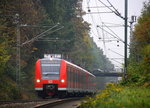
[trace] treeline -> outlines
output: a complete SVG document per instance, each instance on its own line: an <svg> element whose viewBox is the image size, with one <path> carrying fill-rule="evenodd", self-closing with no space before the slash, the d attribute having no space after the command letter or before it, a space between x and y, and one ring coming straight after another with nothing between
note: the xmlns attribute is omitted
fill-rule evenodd
<svg viewBox="0 0 150 108"><path fill-rule="evenodd" d="M150 86L150 1L145 3L143 9L141 13L141 15L138 19L138 21L136 25L135 24L135 29L133 33L133 37L131 37L130 55L129 60L128 58L129 63L128 70L128 77L126 83L131 83L138 85L143 85Z"/></svg>
<svg viewBox="0 0 150 108"><path fill-rule="evenodd" d="M82 16L84 13L82 10L82 0L1 0L0 3L0 78L1 80L0 85L0 89L1 93L0 94L1 100L15 99L26 98L30 98L29 96L25 96L29 93L28 91L33 91L34 75L34 65L36 60L43 57L44 53L52 53L63 54L67 59L80 66L90 71L100 68L101 69L105 69L107 65L108 69L112 70L113 66L109 60L103 55L103 51L99 49L93 41L93 39L89 36L89 32L90 28L88 23L83 20ZM17 67L16 63L17 53L17 30L18 28L20 32L20 36L21 44L19 45L21 49L21 75L20 79L21 91L16 84L16 71ZM36 39L34 38L48 29L50 29L43 37ZM17 28L17 23L20 26Z"/></svg>

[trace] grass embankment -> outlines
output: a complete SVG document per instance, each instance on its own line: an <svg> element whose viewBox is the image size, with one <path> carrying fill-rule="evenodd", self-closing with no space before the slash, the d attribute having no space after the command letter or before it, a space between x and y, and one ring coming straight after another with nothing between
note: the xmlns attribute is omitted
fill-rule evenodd
<svg viewBox="0 0 150 108"><path fill-rule="evenodd" d="M81 108L150 108L150 88L142 87L126 87L115 84L109 83L106 89L100 91L100 93L93 97L88 97L88 98L85 103L82 103Z"/></svg>

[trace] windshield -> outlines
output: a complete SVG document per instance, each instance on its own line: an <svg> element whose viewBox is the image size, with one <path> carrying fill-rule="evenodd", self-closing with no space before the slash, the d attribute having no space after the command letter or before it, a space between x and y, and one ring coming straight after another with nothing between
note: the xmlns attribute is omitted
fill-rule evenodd
<svg viewBox="0 0 150 108"><path fill-rule="evenodd" d="M42 73L41 71L42 75L42 79L45 80L58 80L59 78L60 70L61 60L54 60L44 59L42 60L41 58L41 67Z"/></svg>

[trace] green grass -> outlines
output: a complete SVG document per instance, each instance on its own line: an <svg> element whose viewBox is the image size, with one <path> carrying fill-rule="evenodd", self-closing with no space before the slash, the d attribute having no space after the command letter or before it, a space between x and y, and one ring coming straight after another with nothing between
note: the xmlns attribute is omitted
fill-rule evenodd
<svg viewBox="0 0 150 108"><path fill-rule="evenodd" d="M88 97L87 101L82 103L81 108L150 108L150 88L142 87L125 87L113 84L109 84L109 86L104 90L103 90L98 94L94 97L93 98L89 97Z"/></svg>

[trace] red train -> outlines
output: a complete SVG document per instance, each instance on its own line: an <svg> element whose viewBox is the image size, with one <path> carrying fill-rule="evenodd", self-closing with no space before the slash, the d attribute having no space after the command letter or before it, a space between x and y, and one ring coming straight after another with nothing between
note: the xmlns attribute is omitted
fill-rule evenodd
<svg viewBox="0 0 150 108"><path fill-rule="evenodd" d="M95 93L96 89L95 76L82 68L78 66L63 59L53 58L45 58L37 60L35 70L35 89L40 97L44 98L48 96L56 96L63 97L72 95L73 96L80 96L84 95L91 94Z"/></svg>

